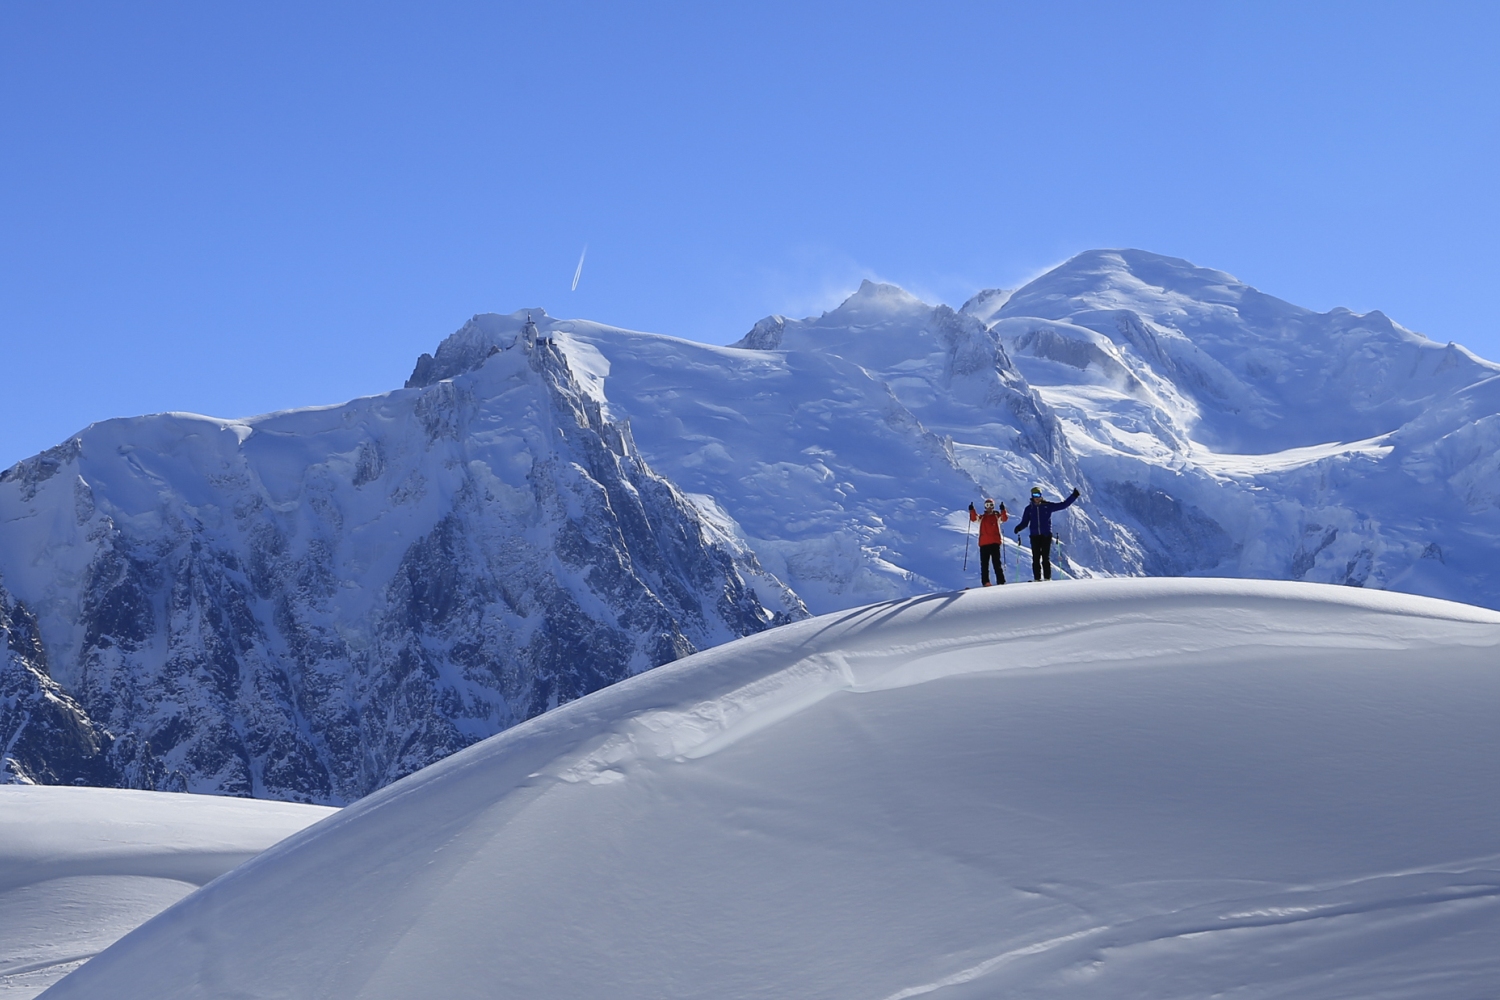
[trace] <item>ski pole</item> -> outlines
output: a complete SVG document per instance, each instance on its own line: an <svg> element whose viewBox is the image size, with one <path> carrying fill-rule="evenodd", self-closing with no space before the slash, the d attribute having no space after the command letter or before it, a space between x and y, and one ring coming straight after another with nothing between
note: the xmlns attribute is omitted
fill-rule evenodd
<svg viewBox="0 0 1500 1000"><path fill-rule="evenodd" d="M963 568L966 573L967 567L967 555L969 548L969 542L971 531L971 521L966 521L966 543L963 564Z"/></svg>

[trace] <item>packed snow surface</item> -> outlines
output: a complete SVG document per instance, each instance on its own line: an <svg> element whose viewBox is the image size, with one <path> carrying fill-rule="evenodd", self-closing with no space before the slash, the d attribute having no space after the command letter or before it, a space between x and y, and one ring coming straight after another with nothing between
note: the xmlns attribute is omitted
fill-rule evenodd
<svg viewBox="0 0 1500 1000"><path fill-rule="evenodd" d="M0 1000L21 1000L32 997L138 925L186 895L277 842L336 811L328 808L218 797L93 788L5 785L0 786Z"/></svg>
<svg viewBox="0 0 1500 1000"><path fill-rule="evenodd" d="M389 786L181 901L52 988L48 1000L212 997L899 998L922 997L1474 997L1500 981L1500 613L1426 598L1312 584L1201 579L1112 579L1001 587L891 601L793 624L697 654L560 707Z"/></svg>

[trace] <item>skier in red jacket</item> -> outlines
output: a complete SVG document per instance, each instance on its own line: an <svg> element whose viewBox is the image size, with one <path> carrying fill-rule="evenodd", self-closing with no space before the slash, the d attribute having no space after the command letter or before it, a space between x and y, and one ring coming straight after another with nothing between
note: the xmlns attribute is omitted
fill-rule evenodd
<svg viewBox="0 0 1500 1000"><path fill-rule="evenodd" d="M999 506L997 512L994 499L985 499L983 513L977 513L972 502L969 506L970 519L979 523L978 543L980 559L982 586L991 586L989 568L992 561L998 584L1006 583L1002 566L1001 553L1002 535L999 525L1010 518L1003 502Z"/></svg>

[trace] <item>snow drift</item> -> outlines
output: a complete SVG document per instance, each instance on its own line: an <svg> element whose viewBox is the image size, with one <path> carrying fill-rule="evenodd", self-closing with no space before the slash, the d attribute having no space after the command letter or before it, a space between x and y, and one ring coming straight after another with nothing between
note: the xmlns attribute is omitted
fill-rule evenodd
<svg viewBox="0 0 1500 1000"><path fill-rule="evenodd" d="M866 997L1123 996L1474 997L1477 984L1500 980L1500 668L1500 613L1430 599L1308 584L1214 580L1100 580L930 595L810 619L697 654L556 709L399 781L260 856L149 922L51 989L48 999L217 997Z"/></svg>
<svg viewBox="0 0 1500 1000"><path fill-rule="evenodd" d="M161 910L292 833L333 813L331 808L215 797L109 789L0 785L0 1000L28 999Z"/></svg>

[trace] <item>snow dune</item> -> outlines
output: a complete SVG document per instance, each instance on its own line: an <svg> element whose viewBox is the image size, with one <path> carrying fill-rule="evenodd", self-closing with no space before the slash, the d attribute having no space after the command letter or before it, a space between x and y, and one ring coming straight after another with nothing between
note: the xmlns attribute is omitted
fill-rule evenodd
<svg viewBox="0 0 1500 1000"><path fill-rule="evenodd" d="M1307 584L1220 580L1124 579L1013 586L893 601L781 627L656 669L531 720L383 789L184 899L57 984L48 999L195 997L903 998L1032 997L1471 997L1500 980L1500 613L1420 597Z"/></svg>
<svg viewBox="0 0 1500 1000"><path fill-rule="evenodd" d="M293 833L336 811L330 808L217 797L97 788L0 785L0 1000L30 998L130 930L201 886Z"/></svg>

